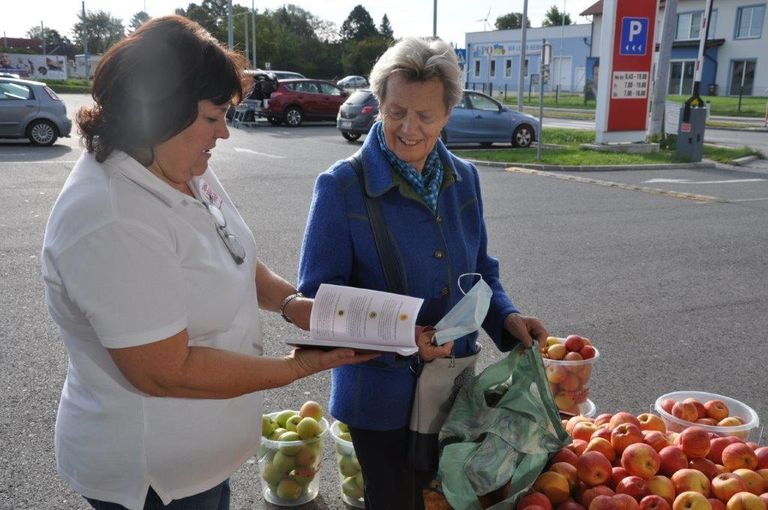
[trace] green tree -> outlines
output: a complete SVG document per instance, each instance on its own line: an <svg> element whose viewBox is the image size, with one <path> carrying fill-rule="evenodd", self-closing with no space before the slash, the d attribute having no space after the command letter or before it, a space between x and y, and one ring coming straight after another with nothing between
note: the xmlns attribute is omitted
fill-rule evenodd
<svg viewBox="0 0 768 510"><path fill-rule="evenodd" d="M147 21L151 18L145 11L140 11L134 14L129 24L129 32L132 32L136 30Z"/></svg>
<svg viewBox="0 0 768 510"><path fill-rule="evenodd" d="M343 23L341 29L341 37L342 41L360 41L375 36L379 35L373 20L367 10L361 5L356 5Z"/></svg>
<svg viewBox="0 0 768 510"><path fill-rule="evenodd" d="M184 16L196 22L202 26L218 40L226 44L228 39L227 16L227 0L205 0L199 5L193 3L189 3L187 9L181 8L176 9L175 13L179 15Z"/></svg>
<svg viewBox="0 0 768 510"><path fill-rule="evenodd" d="M26 32L27 37L33 39L39 39L43 40L46 54L61 54L69 43L69 42L66 38L62 38L58 31L47 27L34 26Z"/></svg>
<svg viewBox="0 0 768 510"><path fill-rule="evenodd" d="M81 50L85 41L84 37L83 22L86 21L88 49L90 53L97 54L103 53L115 43L125 37L125 30L121 20L113 17L105 11L100 10L96 12L87 11L84 19L82 13L78 14L79 22L74 25L72 31L75 35L75 42Z"/></svg>
<svg viewBox="0 0 768 510"><path fill-rule="evenodd" d="M391 41L381 37L370 37L364 40L351 42L345 45L344 52L342 59L344 74L348 75L351 74L368 76L373 66L380 56L389 48Z"/></svg>
<svg viewBox="0 0 768 510"><path fill-rule="evenodd" d="M522 13L511 12L497 18L495 24L497 30L504 30L517 29L522 28ZM526 27L529 28L531 27L530 19L526 19Z"/></svg>
<svg viewBox="0 0 768 510"><path fill-rule="evenodd" d="M385 39L392 41L394 40L393 30L390 23L388 16L384 14L381 21L379 28L379 32L381 36Z"/></svg>
<svg viewBox="0 0 768 510"><path fill-rule="evenodd" d="M567 25L573 24L570 17L567 13L565 13L563 22L563 13L561 13L556 5L552 5L546 13L545 18L542 22L543 27Z"/></svg>

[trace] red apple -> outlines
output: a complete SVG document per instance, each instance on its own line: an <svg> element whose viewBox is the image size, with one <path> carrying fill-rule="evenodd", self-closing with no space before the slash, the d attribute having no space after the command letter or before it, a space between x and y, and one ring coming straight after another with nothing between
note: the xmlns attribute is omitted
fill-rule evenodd
<svg viewBox="0 0 768 510"><path fill-rule="evenodd" d="M609 486L614 490L619 482L626 477L630 476L626 469L620 466L613 466L612 469L611 478L609 482Z"/></svg>
<svg viewBox="0 0 768 510"><path fill-rule="evenodd" d="M616 458L616 454L614 449L612 445L609 441L604 438L600 437L595 437L590 440L584 452L596 451L602 454L607 458L609 462L613 463Z"/></svg>
<svg viewBox="0 0 768 510"><path fill-rule="evenodd" d="M679 439L683 451L689 459L696 458L705 458L710 449L710 437L708 432L701 428L696 426L685 428L681 433Z"/></svg>
<svg viewBox="0 0 768 510"><path fill-rule="evenodd" d="M533 485L534 491L544 493L554 506L563 502L569 497L570 489L567 479L561 474L550 471L545 471L539 475Z"/></svg>
<svg viewBox="0 0 768 510"><path fill-rule="evenodd" d="M571 435L573 439L580 439L589 442L591 439L592 434L596 431L598 427L594 423L590 421L583 421L578 423L574 426L572 430Z"/></svg>
<svg viewBox="0 0 768 510"><path fill-rule="evenodd" d="M692 491L686 491L677 495L672 506L672 510L711 510L711 506L706 497L698 492Z"/></svg>
<svg viewBox="0 0 768 510"><path fill-rule="evenodd" d="M613 496L612 501L616 510L639 510L639 505L638 500L631 496L627 494L618 494L618 493Z"/></svg>
<svg viewBox="0 0 768 510"><path fill-rule="evenodd" d="M593 487L587 488L583 493L581 497L581 501L582 505L586 508L590 508L591 503L597 496L601 495L614 496L614 491L605 485L598 485Z"/></svg>
<svg viewBox="0 0 768 510"><path fill-rule="evenodd" d="M648 479L656 474L660 468L661 460L660 456L650 445L643 443L635 443L626 447L622 453L621 458L621 465L632 475L638 476L644 479Z"/></svg>
<svg viewBox="0 0 768 510"><path fill-rule="evenodd" d="M572 500L568 500L558 505L556 510L585 510L584 506Z"/></svg>
<svg viewBox="0 0 768 510"><path fill-rule="evenodd" d="M597 416L596 416L594 420L595 424L599 426L605 424L609 424L611 419L613 415L610 413L602 413Z"/></svg>
<svg viewBox="0 0 768 510"><path fill-rule="evenodd" d="M672 414L672 409L674 405L676 402L674 399L668 398L661 401L660 406L663 410L669 414Z"/></svg>
<svg viewBox="0 0 768 510"><path fill-rule="evenodd" d="M683 492L690 491L698 492L708 497L710 493L710 481L704 474L697 470L686 468L684 468L672 474L671 479L678 495Z"/></svg>
<svg viewBox="0 0 768 510"><path fill-rule="evenodd" d="M768 446L764 447L759 447L754 450L757 458L757 465L756 469L761 469L768 468Z"/></svg>
<svg viewBox="0 0 768 510"><path fill-rule="evenodd" d="M710 503L712 510L727 510L726 505L726 504L716 498L707 498Z"/></svg>
<svg viewBox="0 0 768 510"><path fill-rule="evenodd" d="M610 442L611 432L610 426L607 424L598 425L597 430L593 433L592 438L600 437L605 439Z"/></svg>
<svg viewBox="0 0 768 510"><path fill-rule="evenodd" d="M567 462L575 466L578 459L578 455L572 450L567 447L563 447L556 453L550 461L551 463L562 462Z"/></svg>
<svg viewBox="0 0 768 510"><path fill-rule="evenodd" d="M546 366L545 370L548 381L553 384L557 384L562 382L567 377L568 373L567 369L562 365L551 364Z"/></svg>
<svg viewBox="0 0 768 510"><path fill-rule="evenodd" d="M583 338L579 335L572 334L567 336L564 343L567 351L574 352L578 352L585 346Z"/></svg>
<svg viewBox="0 0 768 510"><path fill-rule="evenodd" d="M613 496L609 495L597 495L591 502L587 510L616 510L613 500Z"/></svg>
<svg viewBox="0 0 768 510"><path fill-rule="evenodd" d="M579 458L576 466L579 479L585 484L589 486L603 485L610 479L612 468L610 461L602 454L595 451L590 451L582 454Z"/></svg>
<svg viewBox="0 0 768 510"><path fill-rule="evenodd" d="M667 476L672 476L672 474L688 466L688 461L687 457L680 446L672 445L663 448L659 453L660 459L660 472Z"/></svg>
<svg viewBox="0 0 768 510"><path fill-rule="evenodd" d="M651 413L643 413L637 416L640 428L644 431L649 430L656 430L662 432L666 432L666 426L663 420L658 415Z"/></svg>
<svg viewBox="0 0 768 510"><path fill-rule="evenodd" d="M697 419L706 417L707 413L705 407L698 399L690 397L692 398L687 398L682 401L685 402L692 403L696 407L697 413Z"/></svg>
<svg viewBox="0 0 768 510"><path fill-rule="evenodd" d="M564 462L559 462L552 464L549 470L560 474L564 476L567 480L569 485L570 491L574 490L578 484L579 480L576 467L570 463Z"/></svg>
<svg viewBox="0 0 768 510"><path fill-rule="evenodd" d="M682 420L693 422L698 418L698 411L695 404L692 402L680 401L682 402L676 402L672 408L672 415Z"/></svg>
<svg viewBox="0 0 768 510"><path fill-rule="evenodd" d="M740 442L727 445L722 452L722 463L727 470L732 472L737 469L742 468L753 470L757 468L758 459L754 451L745 443Z"/></svg>
<svg viewBox="0 0 768 510"><path fill-rule="evenodd" d="M706 477L711 480L720 473L718 466L708 459L704 458L695 458L690 460L688 466L689 468L698 470L705 474Z"/></svg>
<svg viewBox="0 0 768 510"><path fill-rule="evenodd" d="M713 496L724 503L726 503L736 493L745 491L747 490L746 485L741 478L741 477L732 473L721 473L711 480L711 492Z"/></svg>
<svg viewBox="0 0 768 510"><path fill-rule="evenodd" d="M547 510L553 510L552 504L546 496L546 495L540 492L535 492L535 491L527 494L522 497L518 502L515 509L520 510L535 505L539 506Z"/></svg>
<svg viewBox="0 0 768 510"><path fill-rule="evenodd" d="M671 510L671 505L664 499L659 496L655 495L647 495L641 499L639 506L640 510Z"/></svg>
<svg viewBox="0 0 768 510"><path fill-rule="evenodd" d="M579 352L584 360L591 359L595 357L597 352L595 348L591 345L584 345L580 350Z"/></svg>
<svg viewBox="0 0 768 510"><path fill-rule="evenodd" d="M613 428L611 435L611 442L617 454L621 454L630 444L638 443L642 443L644 438L639 426L632 423L628 423L624 422L617 425Z"/></svg>
<svg viewBox="0 0 768 510"><path fill-rule="evenodd" d="M707 454L707 458L717 464L722 464L722 452L725 447L736 442L743 442L742 440L734 436L719 436L711 439L710 445L711 445L709 453Z"/></svg>
<svg viewBox="0 0 768 510"><path fill-rule="evenodd" d="M650 445L658 452L663 448L667 446L671 445L666 433L661 432L657 430L644 430L643 433L645 443Z"/></svg>
<svg viewBox="0 0 768 510"><path fill-rule="evenodd" d="M746 487L746 491L750 492L756 495L762 494L765 490L765 482L762 476L755 471L744 468L740 468L733 471L733 473L740 477L743 481Z"/></svg>
<svg viewBox="0 0 768 510"><path fill-rule="evenodd" d="M581 456L584 452L587 446L588 442L583 440L578 439L574 439L567 447L573 451L578 455L576 456Z"/></svg>
<svg viewBox="0 0 768 510"><path fill-rule="evenodd" d="M640 427L640 423L636 416L631 413L625 411L621 411L614 414L611 418L609 422L611 429L615 429L619 425L625 423L631 423L635 425L639 428Z"/></svg>
<svg viewBox="0 0 768 510"><path fill-rule="evenodd" d="M646 480L638 476L630 475L619 481L616 486L616 494L627 494L639 501L641 499L645 496L649 495L650 491Z"/></svg>
<svg viewBox="0 0 768 510"><path fill-rule="evenodd" d="M714 399L707 401L703 404L707 417L714 419L718 422L729 415L730 411L728 407L722 400L718 399Z"/></svg>

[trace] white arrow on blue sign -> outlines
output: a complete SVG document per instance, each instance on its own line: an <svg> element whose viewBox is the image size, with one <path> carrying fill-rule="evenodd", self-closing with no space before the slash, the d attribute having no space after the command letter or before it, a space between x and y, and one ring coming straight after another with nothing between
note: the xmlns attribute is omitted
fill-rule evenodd
<svg viewBox="0 0 768 510"><path fill-rule="evenodd" d="M648 42L649 22L649 18L631 17L623 17L620 38L620 55L631 56L645 56Z"/></svg>

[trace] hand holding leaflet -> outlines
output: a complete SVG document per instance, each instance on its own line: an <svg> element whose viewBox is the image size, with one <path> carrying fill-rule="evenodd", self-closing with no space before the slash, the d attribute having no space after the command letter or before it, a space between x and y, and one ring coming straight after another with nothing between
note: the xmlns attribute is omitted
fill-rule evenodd
<svg viewBox="0 0 768 510"><path fill-rule="evenodd" d="M436 332L433 339L438 346L476 331L480 329L489 309L492 290L479 273L465 273L459 277L458 286L464 292L461 286L461 277L475 275L481 278L444 317L435 326Z"/></svg>
<svg viewBox="0 0 768 510"><path fill-rule="evenodd" d="M287 343L294 345L314 347L344 347L362 350L393 352L403 355L410 355L418 351L415 339L415 322L423 299L373 290L327 284L322 284L316 295L310 318L310 339L292 340Z"/></svg>

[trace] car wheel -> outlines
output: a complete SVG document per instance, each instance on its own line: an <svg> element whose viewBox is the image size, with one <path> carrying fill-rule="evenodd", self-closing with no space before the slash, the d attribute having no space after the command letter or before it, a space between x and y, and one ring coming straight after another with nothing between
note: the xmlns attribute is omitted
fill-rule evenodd
<svg viewBox="0 0 768 510"><path fill-rule="evenodd" d="M286 109L283 116L283 122L290 127L296 127L300 126L303 121L303 113L300 108L293 106Z"/></svg>
<svg viewBox="0 0 768 510"><path fill-rule="evenodd" d="M38 120L32 122L27 129L27 136L33 145L40 146L50 146L57 140L58 136L57 130L54 124L46 120Z"/></svg>
<svg viewBox="0 0 768 510"><path fill-rule="evenodd" d="M342 132L342 136L349 142L353 142L357 140L362 136L358 133Z"/></svg>
<svg viewBox="0 0 768 510"><path fill-rule="evenodd" d="M274 116L270 116L266 118L270 124L276 126L280 125L282 122L280 118Z"/></svg>
<svg viewBox="0 0 768 510"><path fill-rule="evenodd" d="M514 147L527 148L532 144L534 138L532 126L524 124L519 126L515 129L513 133L511 142Z"/></svg>

